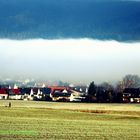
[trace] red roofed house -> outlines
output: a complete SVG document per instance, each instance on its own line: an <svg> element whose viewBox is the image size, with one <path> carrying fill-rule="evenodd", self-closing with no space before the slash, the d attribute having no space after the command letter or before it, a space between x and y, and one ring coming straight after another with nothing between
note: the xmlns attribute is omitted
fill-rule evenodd
<svg viewBox="0 0 140 140"><path fill-rule="evenodd" d="M0 91L0 99L8 99L8 94L5 88L1 88Z"/></svg>
<svg viewBox="0 0 140 140"><path fill-rule="evenodd" d="M9 99L20 100L24 98L24 97L23 93L22 95L19 88L15 89L9 89Z"/></svg>
<svg viewBox="0 0 140 140"><path fill-rule="evenodd" d="M53 101L69 101L70 94L69 91L70 89L68 87L58 86L49 86L51 87L47 87L51 89L50 97L51 97Z"/></svg>

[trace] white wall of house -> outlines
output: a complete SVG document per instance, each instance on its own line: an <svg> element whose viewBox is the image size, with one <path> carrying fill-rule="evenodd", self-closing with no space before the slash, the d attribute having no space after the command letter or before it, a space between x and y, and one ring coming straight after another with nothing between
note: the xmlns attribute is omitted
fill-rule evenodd
<svg viewBox="0 0 140 140"><path fill-rule="evenodd" d="M1 100L4 99L8 99L8 94L0 94L0 98Z"/></svg>
<svg viewBox="0 0 140 140"><path fill-rule="evenodd" d="M11 95L10 94L9 99L17 100L19 100L23 99L23 95Z"/></svg>
<svg viewBox="0 0 140 140"><path fill-rule="evenodd" d="M78 92L74 90L71 90L72 92L70 97L70 101L81 101L81 100L86 98L81 96L84 94L79 92Z"/></svg>

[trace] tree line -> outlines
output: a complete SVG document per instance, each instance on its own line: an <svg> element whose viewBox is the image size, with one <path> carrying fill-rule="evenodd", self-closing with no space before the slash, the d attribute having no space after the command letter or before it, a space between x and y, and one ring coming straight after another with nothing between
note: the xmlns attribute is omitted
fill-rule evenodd
<svg viewBox="0 0 140 140"><path fill-rule="evenodd" d="M115 85L110 84L106 82L102 83L103 84L97 85L95 84L94 81L91 82L89 86L88 91L87 101L90 102L104 102L102 103L111 102L109 103L114 102L120 103L118 102L123 102L122 98L123 94L123 91L127 88L140 88L140 77L137 75L127 74L129 75L127 75L120 81Z"/></svg>

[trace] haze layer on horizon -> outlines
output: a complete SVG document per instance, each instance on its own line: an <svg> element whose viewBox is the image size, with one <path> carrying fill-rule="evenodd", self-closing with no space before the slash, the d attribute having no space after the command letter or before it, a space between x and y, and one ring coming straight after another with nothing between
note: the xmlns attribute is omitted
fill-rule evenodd
<svg viewBox="0 0 140 140"><path fill-rule="evenodd" d="M46 80L60 80L72 82L86 82L88 83L94 80L98 83L105 81L116 81L120 79L127 74L136 74L140 75L140 54L139 56L140 48L140 42L134 43L125 43L114 41L105 41L89 39L66 39L46 40L42 39L24 40L18 40L0 39L0 61L1 67L0 72L2 78L11 78L15 79L24 78L32 78Z"/></svg>
<svg viewBox="0 0 140 140"><path fill-rule="evenodd" d="M75 82L91 82L93 79L95 82L112 81L119 80L127 74L136 74L140 75L140 68L139 64L140 58L139 54L140 50L140 0L58 0L6 0L0 0L0 64L1 66L0 71L2 79L7 78L17 79L20 78L30 78L46 80L59 80Z"/></svg>

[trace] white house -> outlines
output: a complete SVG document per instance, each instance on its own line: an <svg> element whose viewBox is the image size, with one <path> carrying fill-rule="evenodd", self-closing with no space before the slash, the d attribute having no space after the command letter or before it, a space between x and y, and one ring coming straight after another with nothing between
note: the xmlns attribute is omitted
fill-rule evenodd
<svg viewBox="0 0 140 140"><path fill-rule="evenodd" d="M0 94L0 100L4 100L8 99L8 94Z"/></svg>
<svg viewBox="0 0 140 140"><path fill-rule="evenodd" d="M71 92L70 101L73 102L71 101L80 102L84 99L86 98L82 95L84 94L73 90L71 90L72 94Z"/></svg>

